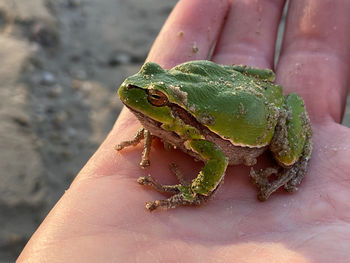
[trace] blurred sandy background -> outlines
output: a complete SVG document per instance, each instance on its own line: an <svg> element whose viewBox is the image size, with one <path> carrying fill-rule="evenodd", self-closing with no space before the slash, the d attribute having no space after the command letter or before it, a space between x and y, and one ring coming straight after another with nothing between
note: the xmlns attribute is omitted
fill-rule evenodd
<svg viewBox="0 0 350 263"><path fill-rule="evenodd" d="M144 60L153 41L170 11L177 1L171 0L0 0L0 193L0 263L13 262L31 235L57 200L68 187L74 177L98 146L112 126L122 106L116 95L116 88L125 77L136 72ZM344 123L350 126L350 112L346 111Z"/></svg>

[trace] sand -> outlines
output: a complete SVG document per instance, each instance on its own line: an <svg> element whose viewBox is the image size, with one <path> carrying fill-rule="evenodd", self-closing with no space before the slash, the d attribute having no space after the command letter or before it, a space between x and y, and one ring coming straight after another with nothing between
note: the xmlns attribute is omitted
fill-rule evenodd
<svg viewBox="0 0 350 263"><path fill-rule="evenodd" d="M27 241L51 208L68 187L74 177L102 141L112 126L122 106L116 95L117 86L127 76L136 72L144 60L150 47L176 0L127 0L0 0L0 60L2 64L0 68L0 144L0 263L13 262ZM345 116L346 126L350 125L350 114L348 110Z"/></svg>

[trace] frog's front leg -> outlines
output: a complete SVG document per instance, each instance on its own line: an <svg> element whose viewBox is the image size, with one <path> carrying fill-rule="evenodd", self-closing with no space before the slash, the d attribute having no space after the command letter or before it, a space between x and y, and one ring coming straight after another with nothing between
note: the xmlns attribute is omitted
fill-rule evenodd
<svg viewBox="0 0 350 263"><path fill-rule="evenodd" d="M145 167L150 165L149 155L150 155L151 146L153 137L152 136L149 131L143 128L140 128L134 136L132 140L124 141L114 147L118 151L122 150L124 148L131 146L136 146L143 138L144 140L144 148L141 159L140 166Z"/></svg>
<svg viewBox="0 0 350 263"><path fill-rule="evenodd" d="M312 149L312 132L309 118L305 110L304 103L302 99L297 94L290 94L285 99L285 107L281 109L274 136L269 147L275 158L282 166L278 169L269 168L261 170L257 172L253 170L251 172L251 177L260 190L258 198L263 201L267 199L272 193L282 186L289 192L294 192L297 188L304 176L305 176ZM270 181L270 174L276 174L276 180Z"/></svg>
<svg viewBox="0 0 350 263"><path fill-rule="evenodd" d="M185 143L187 148L199 154L207 162L195 179L190 183L186 183L179 174L177 176L181 183L173 186L163 186L158 183L151 177L142 177L138 179L139 183L152 186L159 191L177 193L166 200L158 200L146 203L146 208L151 211L160 208L168 209L169 208L174 208L181 205L198 205L209 198L215 190L216 190L224 175L228 164L228 160L219 147L209 141L198 139L188 141Z"/></svg>

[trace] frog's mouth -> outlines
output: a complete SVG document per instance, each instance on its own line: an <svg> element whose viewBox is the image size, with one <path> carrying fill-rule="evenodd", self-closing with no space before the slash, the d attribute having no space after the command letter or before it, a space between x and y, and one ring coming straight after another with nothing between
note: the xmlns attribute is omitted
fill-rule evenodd
<svg viewBox="0 0 350 263"><path fill-rule="evenodd" d="M144 126L147 126L143 124L146 122L152 123L152 126L162 129L161 127L162 123L155 120L138 111L127 105L125 105L139 120Z"/></svg>

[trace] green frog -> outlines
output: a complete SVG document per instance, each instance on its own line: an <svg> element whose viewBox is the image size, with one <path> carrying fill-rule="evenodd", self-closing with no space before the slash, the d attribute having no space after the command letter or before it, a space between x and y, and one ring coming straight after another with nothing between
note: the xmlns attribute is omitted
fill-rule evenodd
<svg viewBox="0 0 350 263"><path fill-rule="evenodd" d="M192 181L186 183L175 164L171 168L180 181L177 185L162 185L149 175L138 179L139 184L152 186L159 191L173 194L169 199L146 202L146 208L151 211L160 208L166 209L184 205L198 205L208 200L218 188L223 180L227 166L243 164L249 166L255 165L258 157L268 149L276 161L276 167L268 168L257 171L251 168L250 177L259 190L258 200L267 200L271 194L282 186L289 192L295 192L306 173L312 150L312 131L309 118L302 98L296 94L283 95L282 87L274 83L275 75L273 71L240 65L219 65L211 61L200 60L183 63L167 70L152 62L145 63L137 74L129 77L122 83L118 91L121 101L137 116L143 127L139 130L132 140L122 142L115 147L119 151L126 147L135 145L144 139L144 148L140 165L144 167L150 165L149 156L153 137L158 137L164 142L165 146L179 149L191 156L204 162L203 168Z"/></svg>

